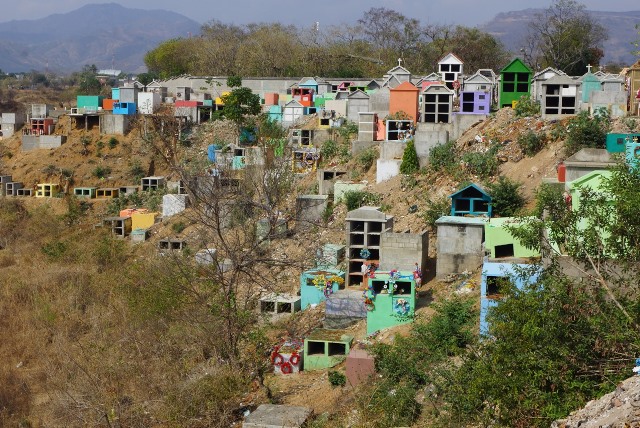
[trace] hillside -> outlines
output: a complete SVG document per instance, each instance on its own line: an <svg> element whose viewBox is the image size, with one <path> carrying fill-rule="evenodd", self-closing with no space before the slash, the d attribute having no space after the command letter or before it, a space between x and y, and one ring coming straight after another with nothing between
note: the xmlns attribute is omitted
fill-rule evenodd
<svg viewBox="0 0 640 428"><path fill-rule="evenodd" d="M143 55L165 40L177 37L185 37L198 33L200 25L194 21L176 13L162 10L145 10L128 8L115 3L87 5L69 13L52 15L38 20L17 20L0 23L0 68L6 72L22 72L34 69L41 71L48 65L48 70L56 72L68 72L80 70L84 65L94 64L100 69L113 68L120 69L126 72L139 72L144 71Z"/></svg>
<svg viewBox="0 0 640 428"><path fill-rule="evenodd" d="M159 426L229 426L259 404L269 402L313 407L316 414L336 415L344 421L352 420L362 393L359 389L331 387L326 370L304 372L296 376L276 376L266 371L261 385L254 374L266 369L270 347L283 337L302 337L321 323L324 305L273 322L258 317L256 337L245 338L239 360L230 362L215 351L227 337L225 327L216 317L223 308L214 305L218 289L203 281L193 263L193 253L208 244L208 225L203 225L194 208L152 226L148 242L134 246L123 240L109 239L104 230L95 227L107 213L109 201L95 199L80 207L72 199L5 198L0 203L0 309L3 313L0 357L9 363L0 372L0 422L10 426L74 426L103 425L140 427ZM465 182L495 181L474 176L460 158L468 152L486 153L492 144L498 144L499 174L521 183L529 208L542 178L554 176L556 164L565 158L562 139L550 138L540 152L531 157L525 157L516 140L531 129L551 135L565 123L532 117L516 118L512 109L502 109L469 129L455 143L457 175L425 169L408 178L399 176L375 185L376 163L365 164L359 156L348 156L343 164L335 158L323 165L348 170L350 179L367 181L366 190L380 196L385 212L395 216L394 230L417 232L427 227L424 215L429 202L444 198ZM142 138L137 125L131 132L110 146L111 136L99 134L97 130L72 130L66 143L57 149L21 152L19 135L0 141L0 175L9 174L29 187L44 181L62 184L60 170L73 171L73 186L115 186L135 184L141 175L174 175L154 146ZM344 243L346 206L337 203L324 226L305 231L298 230L270 243L268 256L283 263L254 281L261 293L264 279L276 278L273 290L296 293L300 285L300 271L311 264L315 248L325 243ZM230 134L230 124L220 121L202 125L192 133L190 144L180 145L176 151L196 167L205 159L208 144ZM419 291L419 315L426 321L435 313L433 303L454 295L459 282L433 281L432 268ZM313 194L316 184L315 174L297 177L279 209L285 218L295 217L296 195ZM358 343L392 343L396 336L409 334L407 324L368 338L363 321L348 329ZM158 256L157 241L168 236L186 239L190 247L181 255ZM263 253L241 241L242 254ZM623 121L613 121L613 131L629 131ZM63 117L56 131L66 133L69 117ZM436 236L430 235L430 258L434 261ZM103 180L93 172L99 167L111 170ZM477 304L480 295L477 286L469 295ZM233 229L239 240L246 231L241 226ZM471 283L478 283L479 271L472 273Z"/></svg>

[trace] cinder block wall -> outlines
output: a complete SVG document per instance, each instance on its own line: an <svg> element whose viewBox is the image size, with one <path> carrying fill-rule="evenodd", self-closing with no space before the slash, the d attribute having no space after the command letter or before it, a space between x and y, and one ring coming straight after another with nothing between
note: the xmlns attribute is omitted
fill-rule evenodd
<svg viewBox="0 0 640 428"><path fill-rule="evenodd" d="M484 225L457 225L438 225L437 254L436 276L439 278L454 273L460 273L466 270L473 270L482 264L483 256L484 255L482 250Z"/></svg>
<svg viewBox="0 0 640 428"><path fill-rule="evenodd" d="M428 232L424 231L418 234L386 232L381 234L380 253L380 270L387 271L394 269L409 271L413 271L417 262L423 272L426 270L428 254Z"/></svg>

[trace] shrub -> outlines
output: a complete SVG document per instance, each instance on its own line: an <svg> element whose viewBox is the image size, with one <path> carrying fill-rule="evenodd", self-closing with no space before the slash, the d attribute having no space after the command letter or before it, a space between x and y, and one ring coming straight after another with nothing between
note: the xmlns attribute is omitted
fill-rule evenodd
<svg viewBox="0 0 640 428"><path fill-rule="evenodd" d="M454 140L449 142L437 145L430 149L429 154L429 166L435 171L444 171L449 172L457 166L456 157L455 144Z"/></svg>
<svg viewBox="0 0 640 428"><path fill-rule="evenodd" d="M515 182L503 176L500 176L497 182L488 185L488 193L492 196L493 215L508 217L516 214L521 210L525 203L525 199L521 192L521 183Z"/></svg>
<svg viewBox="0 0 640 428"><path fill-rule="evenodd" d="M445 216L450 214L451 208L451 202L448 197L443 197L432 201L428 201L426 210L422 216L425 221L430 228L435 229L435 223L440 217Z"/></svg>
<svg viewBox="0 0 640 428"><path fill-rule="evenodd" d="M497 154L499 146L495 144L484 153L478 152L465 153L462 158L471 174L479 176L481 178L488 178L497 174L499 163L497 158Z"/></svg>
<svg viewBox="0 0 640 428"><path fill-rule="evenodd" d="M567 126L567 137L565 141L565 147L568 156L573 154L583 148L605 148L606 136L610 128L611 123L609 113L606 108L598 108L592 117L587 111L582 111L570 120Z"/></svg>
<svg viewBox="0 0 640 428"><path fill-rule="evenodd" d="M185 223L183 222L177 222L172 224L172 230L176 233L181 233L186 227Z"/></svg>
<svg viewBox="0 0 640 428"><path fill-rule="evenodd" d="M540 113L540 104L529 96L522 96L517 102L514 110L516 117L526 117L535 115Z"/></svg>
<svg viewBox="0 0 640 428"><path fill-rule="evenodd" d="M355 123L348 120L345 120L341 126L337 130L338 134L346 141L351 139L350 138L358 133L358 124Z"/></svg>
<svg viewBox="0 0 640 428"><path fill-rule="evenodd" d="M365 172L369 170L377 158L378 157L375 148L370 148L358 154L356 161L363 171Z"/></svg>
<svg viewBox="0 0 640 428"><path fill-rule="evenodd" d="M400 166L400 172L403 174L412 174L418 171L420 167L419 165L419 161L413 140L410 140L405 148L403 155L402 162Z"/></svg>
<svg viewBox="0 0 640 428"><path fill-rule="evenodd" d="M119 143L119 142L116 137L111 137L108 143L110 149L114 149Z"/></svg>
<svg viewBox="0 0 640 428"><path fill-rule="evenodd" d="M323 159L330 159L334 157L338 154L338 145L336 141L330 140L326 140L322 145L320 153L321 153L322 160Z"/></svg>
<svg viewBox="0 0 640 428"><path fill-rule="evenodd" d="M96 149L97 147L98 151L103 149L104 147L104 142L102 141L98 141L96 144Z"/></svg>
<svg viewBox="0 0 640 428"><path fill-rule="evenodd" d="M98 166L93 170L92 174L97 178L102 179L109 175L111 172L111 168L107 166Z"/></svg>
<svg viewBox="0 0 640 428"><path fill-rule="evenodd" d="M533 156L539 152L543 148L545 141L544 135L538 134L532 131L528 131L528 132L519 136L517 140L517 143L520 147L526 156Z"/></svg>
<svg viewBox="0 0 640 428"><path fill-rule="evenodd" d="M338 371L329 371L328 374L328 379L330 384L335 387L339 386L341 387L346 385L346 375Z"/></svg>
<svg viewBox="0 0 640 428"><path fill-rule="evenodd" d="M366 205L377 205L380 201L380 196L366 191L353 190L347 191L343 194L342 199L346 206L348 211L351 211Z"/></svg>
<svg viewBox="0 0 640 428"><path fill-rule="evenodd" d="M134 179L139 180L144 177L146 173L141 164L139 160L134 160L131 165L129 172L129 175L133 177Z"/></svg>

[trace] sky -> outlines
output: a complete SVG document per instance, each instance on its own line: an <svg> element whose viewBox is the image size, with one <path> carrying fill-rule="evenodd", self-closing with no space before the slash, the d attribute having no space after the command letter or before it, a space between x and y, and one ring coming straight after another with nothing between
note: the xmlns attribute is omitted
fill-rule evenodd
<svg viewBox="0 0 640 428"><path fill-rule="evenodd" d="M301 26L310 26L317 22L322 26L337 25L341 23L353 23L367 10L372 7L385 7L416 18L423 24L459 24L467 26L483 25L500 12L519 10L530 8L548 8L552 0L512 0L508 2L503 0L344 0L232 0L129 0L123 1L113 0L126 7L140 9L164 9L182 14L200 23L204 23L215 19L227 23L244 24L254 22L279 22ZM39 19L55 13L67 13L87 4L111 2L98 0L0 0L1 11L0 22L27 19ZM636 0L583 0L579 2L585 5L589 10L622 11L640 10L640 3Z"/></svg>

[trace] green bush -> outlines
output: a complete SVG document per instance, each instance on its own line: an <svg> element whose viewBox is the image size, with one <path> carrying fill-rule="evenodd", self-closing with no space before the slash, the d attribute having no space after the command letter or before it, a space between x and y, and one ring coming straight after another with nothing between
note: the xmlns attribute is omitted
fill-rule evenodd
<svg viewBox="0 0 640 428"><path fill-rule="evenodd" d="M497 174L499 165L499 162L497 158L497 154L499 147L496 143L483 153L475 152L465 153L462 158L466 165L469 172L481 178L488 178Z"/></svg>
<svg viewBox="0 0 640 428"><path fill-rule="evenodd" d="M339 386L341 387L346 385L346 379L347 381L345 374L342 373L338 371L329 371L328 374L328 379L330 384L335 387Z"/></svg>
<svg viewBox="0 0 640 428"><path fill-rule="evenodd" d="M540 113L540 104L529 96L524 94L517 102L514 110L516 117L527 117L536 115Z"/></svg>
<svg viewBox="0 0 640 428"><path fill-rule="evenodd" d="M435 171L443 171L450 172L459 165L456 160L455 141L450 141L446 143L437 145L430 149L429 154L429 166Z"/></svg>
<svg viewBox="0 0 640 428"><path fill-rule="evenodd" d="M412 174L417 172L420 168L419 161L413 140L410 140L405 148L403 155L402 162L400 166L400 172L403 174Z"/></svg>
<svg viewBox="0 0 640 428"><path fill-rule="evenodd" d="M380 200L380 196L366 191L352 190L351 191L347 191L342 195L342 199L346 206L348 211L351 211L366 205L375 205L379 204Z"/></svg>
<svg viewBox="0 0 640 428"><path fill-rule="evenodd" d="M516 142L520 147L526 156L533 156L539 152L543 147L545 142L545 138L544 134L538 134L530 130L526 133L519 136Z"/></svg>
<svg viewBox="0 0 640 428"><path fill-rule="evenodd" d="M583 148L605 148L606 136L611 126L611 120L607 108L598 108L592 117L587 111L582 111L572 118L567 125L567 136L565 142L565 147L567 155L571 155Z"/></svg>
<svg viewBox="0 0 640 428"><path fill-rule="evenodd" d="M172 224L172 230L176 233L181 233L186 227L185 223L183 222L177 222Z"/></svg>
<svg viewBox="0 0 640 428"><path fill-rule="evenodd" d="M107 166L97 166L92 172L93 176L100 179L106 178L111 172L111 168Z"/></svg>
<svg viewBox="0 0 640 428"><path fill-rule="evenodd" d="M114 149L119 143L118 139L115 137L111 137L108 143L110 149Z"/></svg>
<svg viewBox="0 0 640 428"><path fill-rule="evenodd" d="M378 157L376 150L373 148L369 148L364 151L358 154L356 158L357 165L359 165L363 172L367 172L372 166Z"/></svg>
<svg viewBox="0 0 640 428"><path fill-rule="evenodd" d="M102 141L98 141L96 144L96 149L97 147L98 151L102 150L104 147L104 142Z"/></svg>
<svg viewBox="0 0 640 428"><path fill-rule="evenodd" d="M435 223L440 217L450 215L451 207L451 202L448 197L444 197L434 200L428 201L426 210L422 216L428 226L435 230Z"/></svg>
<svg viewBox="0 0 640 428"><path fill-rule="evenodd" d="M511 217L517 214L521 210L525 203L525 199L521 191L522 184L511 180L503 176L500 176L497 182L488 185L488 192L492 198L493 214L495 216Z"/></svg>
<svg viewBox="0 0 640 428"><path fill-rule="evenodd" d="M146 173L141 164L139 160L135 159L131 164L129 171L129 175L138 181L146 175Z"/></svg>
<svg viewBox="0 0 640 428"><path fill-rule="evenodd" d="M330 159L334 157L338 154L338 144L336 141L330 140L326 140L322 145L320 153L321 153L321 158L325 160Z"/></svg>
<svg viewBox="0 0 640 428"><path fill-rule="evenodd" d="M351 137L357 135L358 131L358 124L345 119L343 123L337 130L338 134L339 134L345 142L351 139Z"/></svg>

